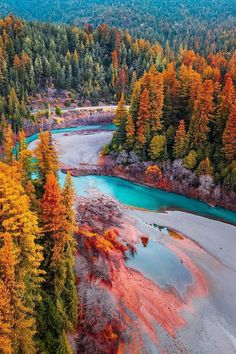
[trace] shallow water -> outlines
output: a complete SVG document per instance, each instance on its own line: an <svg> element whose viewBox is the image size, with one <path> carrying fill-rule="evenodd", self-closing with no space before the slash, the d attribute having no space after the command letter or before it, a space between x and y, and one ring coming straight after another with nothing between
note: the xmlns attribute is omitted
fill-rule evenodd
<svg viewBox="0 0 236 354"><path fill-rule="evenodd" d="M73 177L74 186L76 191L79 195L85 195L87 189L92 188L100 191L115 198L122 203L130 206L147 209L152 211L157 210L169 209L182 210L196 214L221 220L236 224L236 213L222 208L213 208L203 202L177 194L167 192L162 190L141 185L116 177L100 176L95 176L91 176ZM65 174L59 172L59 179L61 184L63 184L65 179Z"/></svg>
<svg viewBox="0 0 236 354"><path fill-rule="evenodd" d="M163 287L174 287L179 294L183 297L186 290L186 286L192 283L193 279L191 274L178 257L162 243L149 240L145 248L142 243L136 245L136 249L137 253L133 256L128 254L127 266L139 271L145 276L151 279Z"/></svg>
<svg viewBox="0 0 236 354"><path fill-rule="evenodd" d="M73 177L74 184L76 191L79 195L85 195L88 188L93 188L98 190L105 194L112 196L122 203L130 206L152 210L174 209L187 211L196 214L236 224L236 213L219 207L213 208L207 204L200 201L177 194L167 192L162 190L141 185L115 177L99 176L84 176L82 177ZM69 128L65 128L52 130L53 134L77 131L96 130L114 130L114 124L101 124L99 125L94 125L80 126ZM30 143L38 138L38 133L27 138L27 142ZM61 184L63 184L66 176L59 171L59 179Z"/></svg>
<svg viewBox="0 0 236 354"><path fill-rule="evenodd" d="M105 130L113 131L115 127L114 124L101 124L97 125L89 125L72 127L56 129L52 129L51 132L54 134L72 132L78 131L95 130ZM38 139L39 133L37 133L27 137L27 139L26 140L28 144L37 139Z"/></svg>

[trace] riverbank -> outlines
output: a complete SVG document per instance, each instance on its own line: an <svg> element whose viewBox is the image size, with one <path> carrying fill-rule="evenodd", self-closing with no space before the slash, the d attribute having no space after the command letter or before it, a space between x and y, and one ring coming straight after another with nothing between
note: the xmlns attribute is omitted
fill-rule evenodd
<svg viewBox="0 0 236 354"><path fill-rule="evenodd" d="M55 109L52 109L50 118L46 117L45 111L41 111L37 109L35 109L31 112L35 119L31 120L25 121L24 128L26 135L29 136L39 132L41 130L47 130L60 129L72 127L81 126L101 124L107 124L112 123L116 106L108 106L98 106L76 107L72 107L66 108L61 111L61 115L59 116L55 114Z"/></svg>
<svg viewBox="0 0 236 354"><path fill-rule="evenodd" d="M187 353L234 353L236 349L236 302L234 294L236 290L236 265L235 258L236 238L235 227L221 222L207 219L199 216L177 211L170 211L163 213L133 210L127 209L127 215L134 219L134 225L139 229L141 233L145 233L151 239L158 241L164 242L168 248L175 252L175 253L187 267L189 258L206 280L208 296L201 297L197 288L195 295L198 293L198 298L192 298L193 311L185 311L186 326L184 326L178 331L177 338L177 342L184 343ZM174 238L164 232L160 232L157 225L166 227L177 230L179 234L183 235L184 239ZM173 352L173 345L175 341L170 346L170 342L165 341L165 349L169 352ZM165 338L164 332L162 337Z"/></svg>
<svg viewBox="0 0 236 354"><path fill-rule="evenodd" d="M120 236L119 240L124 244L132 246L133 252L125 262L119 253L113 252L108 263L111 285L105 288L115 297L117 309L121 316L124 330L129 339L121 342L119 349L130 353L143 351L149 353L165 352L172 353L210 353L221 354L224 349L230 354L235 352L236 305L235 294L236 275L233 251L236 245L235 227L222 223L182 212L172 212L162 213L134 210L122 207L110 198L103 197L98 193L92 194L87 197L79 198L78 203L79 223L86 224L97 232L101 232L108 227L112 227L116 229ZM191 274L192 280L181 278L182 271L179 266ZM169 233L163 226L178 230L179 237L173 237L174 233Z"/></svg>
<svg viewBox="0 0 236 354"><path fill-rule="evenodd" d="M120 235L119 242L133 250L126 261L121 254L111 253L110 258L97 256L96 252L91 254L91 245L87 248L78 243L78 252L84 251L76 260L76 268L80 298L84 301L86 311L90 311L88 315L95 313L99 303L99 311L105 309L106 316L117 319L117 312L122 323L121 333L113 327L116 335L121 335L119 349L122 354L125 350L131 353L145 351L149 353L165 352L174 353L209 353L220 354L225 351L230 354L235 352L236 332L236 308L235 299L236 285L234 253L235 247L235 227L227 224L179 211L158 212L132 209L118 204L116 214L112 210L113 202L109 199L103 212L104 198L96 195L88 201L88 190L98 189L121 200L123 204L138 205L144 208L148 206L152 210L156 210L159 202L165 209L172 204L171 194L126 182L117 178L101 177L97 179L90 176L82 178L73 178L75 189L79 195L77 208L78 212L77 221L79 225L91 227L104 236L105 228L114 227ZM99 151L102 144L100 138L104 132L98 132L97 136L88 131L74 135L60 134L53 137L58 149L64 151L61 162L66 165L80 163L81 159L88 164L82 168L104 168L104 161L99 160ZM84 346L93 343L93 348L98 348L102 343L102 337L93 332L92 340L91 333L95 325L88 327L88 336L86 337L85 329L78 331L79 340ZM173 195L178 202L183 197L185 203L196 203L196 213L199 207L199 201L186 200L183 196ZM90 316L100 326L105 326L104 321L105 316ZM179 231L177 234L168 232L163 226ZM90 241L97 243L96 235L90 236ZM64 174L59 173L59 181L63 182ZM70 160L70 153L76 160ZM81 240L80 234L77 241ZM84 281L80 280L83 275ZM89 150L85 147L89 145ZM90 258L91 263L87 263Z"/></svg>

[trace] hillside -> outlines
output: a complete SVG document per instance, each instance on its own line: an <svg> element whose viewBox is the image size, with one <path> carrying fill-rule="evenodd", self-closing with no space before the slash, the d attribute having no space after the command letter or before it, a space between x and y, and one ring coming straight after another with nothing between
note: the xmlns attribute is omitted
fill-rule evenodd
<svg viewBox="0 0 236 354"><path fill-rule="evenodd" d="M10 1L0 0L0 15L6 15L10 12L14 12L15 14L28 20L37 20L49 22L66 23L82 26L89 23L95 26L105 22L110 26L124 28L128 28L132 34L146 36L144 37L159 41L162 46L168 41L172 49L177 49L181 43L196 50L206 51L215 50L228 50L235 45L235 20L236 11L233 3L226 0L217 0L209 2L206 0L201 0L196 2L192 0L185 1L181 0L163 1L157 0L141 1L117 0L119 1L107 0L103 1L99 0L59 0L55 1L41 0Z"/></svg>

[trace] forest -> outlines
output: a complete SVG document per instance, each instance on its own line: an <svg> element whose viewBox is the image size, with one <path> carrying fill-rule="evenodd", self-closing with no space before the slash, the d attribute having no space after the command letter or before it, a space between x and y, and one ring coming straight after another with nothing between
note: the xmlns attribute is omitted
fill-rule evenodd
<svg viewBox="0 0 236 354"><path fill-rule="evenodd" d="M173 0L171 12L167 1L129 2L95 1L72 1L58 1L56 7L53 1L0 1L1 14L7 17L0 18L0 236L0 352L6 354L56 353L60 354L83 353L119 353L119 344L130 340L111 291L114 275L126 257L126 252L135 253L134 246L120 237L118 229L121 213L120 206L113 200L100 195L76 200L71 176L68 171L63 187L59 182L60 165L51 131L41 132L41 126L37 125L38 141L33 153L27 146L28 125L38 123L31 104L41 94L49 95L53 89L59 97L62 92L68 93L67 107L73 103L77 106L107 104L118 104L113 121L115 128L111 142L103 147L101 158L107 170L120 169L123 177L168 191L175 192L234 210L236 195L236 18L233 3L225 1L199 2ZM142 233L142 239L146 248L149 239ZM77 336L76 350L72 344L76 332ZM37 105L47 106L47 99Z"/></svg>
<svg viewBox="0 0 236 354"><path fill-rule="evenodd" d="M21 1L7 0L0 0L0 14L3 15L13 12L17 15L28 20L38 20L48 22L52 22L73 24L80 27L89 24L95 27L103 23L122 29L128 29L134 37L144 37L152 42L157 41L164 47L167 42L172 50L177 51L181 43L186 49L191 49L202 54L223 50L228 51L235 46L235 16L236 12L234 2L225 0L212 1L204 0L195 1L193 0L172 0L172 2L159 0L149 0L145 2L141 0L136 1L92 0L85 1L77 0L61 0L57 1L39 0L27 0Z"/></svg>
<svg viewBox="0 0 236 354"><path fill-rule="evenodd" d="M1 138L5 124L10 122L14 132L18 132L24 125L24 119L33 120L30 111L30 99L35 93L53 87L59 90L71 91L71 101L80 104L89 99L94 105L100 101L115 102L122 96L121 102L125 96L127 105L131 102L129 117L122 109L123 102L115 122L118 126L118 135L115 134L112 145L112 150L136 151L141 159L162 162L166 160L184 160L183 167L191 171L196 171L198 176L209 174L214 178L207 184L219 183L230 191L236 191L235 160L235 83L236 51L211 53L205 57L191 50L186 50L181 46L176 54L168 47L164 49L156 41L152 46L148 40L133 38L128 31L123 32L102 24L95 30L88 26L84 30L75 27L23 22L12 15L0 21L1 44L1 75L0 90ZM191 176L193 186L197 183L195 176Z"/></svg>

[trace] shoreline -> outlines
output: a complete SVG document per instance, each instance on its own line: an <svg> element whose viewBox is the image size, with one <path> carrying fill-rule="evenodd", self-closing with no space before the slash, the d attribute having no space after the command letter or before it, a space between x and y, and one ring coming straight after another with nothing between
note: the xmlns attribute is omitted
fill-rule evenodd
<svg viewBox="0 0 236 354"><path fill-rule="evenodd" d="M87 173L81 173L78 168L61 167L60 171L64 174L65 174L69 171L71 175L71 176L76 177L97 176L101 176L121 179L125 181L133 183L141 187L146 187L154 190L158 190L171 194L177 194L177 195L185 197L191 200L192 199L196 201L200 202L211 207L211 205L205 201L177 192L170 191L157 187L156 187L149 183L143 183L137 182L136 178L132 179L119 174L115 174L93 173L97 171L99 171L98 170L100 166L98 165L93 165L94 170L90 173L86 172ZM158 212L175 211L182 211L190 214L197 215L209 218L209 219L223 222L230 225L236 226L236 221L233 223L222 218L219 218L212 216L201 214L197 214L186 209L168 208L169 209L158 210L160 209L155 210ZM219 205L212 207L214 208L218 208L235 213L235 210L225 208ZM148 211L150 211L144 208L140 208L132 206L127 205L128 208L138 210L140 209ZM87 168L90 165L86 165ZM97 170L96 169L97 166Z"/></svg>

